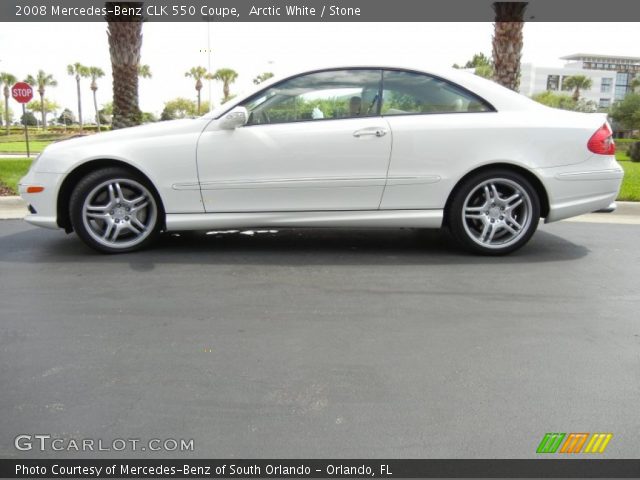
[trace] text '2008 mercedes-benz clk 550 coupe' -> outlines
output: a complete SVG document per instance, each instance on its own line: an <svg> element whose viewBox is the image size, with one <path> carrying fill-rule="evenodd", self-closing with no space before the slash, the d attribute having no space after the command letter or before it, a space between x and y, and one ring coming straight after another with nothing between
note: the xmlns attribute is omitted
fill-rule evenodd
<svg viewBox="0 0 640 480"><path fill-rule="evenodd" d="M73 231L92 248L108 253L127 252L148 246L161 232L222 228L369 227L448 228L460 246L480 254L506 254L523 246L534 233L541 217L550 222L613 206L624 173L616 161L612 132L604 115L569 112L548 108L492 82L463 71L381 66L351 66L319 69L273 79L249 95L231 101L202 117L157 123L63 141L47 147L21 181L20 194L29 204L28 223Z"/></svg>

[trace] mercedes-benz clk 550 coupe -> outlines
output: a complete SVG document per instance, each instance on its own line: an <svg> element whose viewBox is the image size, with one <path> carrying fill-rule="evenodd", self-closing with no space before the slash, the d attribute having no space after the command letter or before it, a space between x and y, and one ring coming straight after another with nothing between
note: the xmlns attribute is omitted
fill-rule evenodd
<svg viewBox="0 0 640 480"><path fill-rule="evenodd" d="M604 115L569 112L550 108L465 71L373 66L315 69L271 80L247 96L240 97L199 118L161 122L58 142L47 147L21 181L20 193L30 206L26 221L39 226L75 231L86 244L105 253L128 252L147 246L162 232L211 229L326 227L448 228L458 244L476 253L499 255L519 249L531 238L541 218L548 222L612 207L624 173L615 160L612 133Z"/></svg>

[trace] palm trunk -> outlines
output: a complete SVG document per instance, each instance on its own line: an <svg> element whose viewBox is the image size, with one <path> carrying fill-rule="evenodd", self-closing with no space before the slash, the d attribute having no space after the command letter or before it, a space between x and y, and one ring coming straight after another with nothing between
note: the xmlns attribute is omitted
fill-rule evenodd
<svg viewBox="0 0 640 480"><path fill-rule="evenodd" d="M112 129L118 129L140 124L142 120L142 115L138 105L138 67L140 60L140 53L142 42L142 16L128 16L128 21L123 22L123 16L115 17L109 13L105 17L108 23L108 36L113 76L113 114ZM116 5L122 6L125 2L106 2L106 7L111 10ZM144 2L127 2L125 6L142 8Z"/></svg>
<svg viewBox="0 0 640 480"><path fill-rule="evenodd" d="M81 97L80 80L80 76L78 75L76 76L77 86L78 108L78 116L80 128L81 132L83 128L82 108L81 105Z"/></svg>
<svg viewBox="0 0 640 480"><path fill-rule="evenodd" d="M97 94L96 90L93 90L93 98L96 115L97 129L99 133L101 130L100 115L98 109L97 98Z"/></svg>
<svg viewBox="0 0 640 480"><path fill-rule="evenodd" d="M230 87L228 83L229 82L224 82L223 85L223 90L224 100L225 102L228 100L230 93Z"/></svg>
<svg viewBox="0 0 640 480"><path fill-rule="evenodd" d="M201 104L201 91L199 88L197 91L197 112L198 116L200 116Z"/></svg>
<svg viewBox="0 0 640 480"><path fill-rule="evenodd" d="M494 75L494 81L512 90L517 91L519 87L520 77L520 63L523 45L523 37L522 32L524 24L524 14L527 4L526 2L495 2L493 6L495 13L495 19L493 43Z"/></svg>
<svg viewBox="0 0 640 480"><path fill-rule="evenodd" d="M9 90L7 86L4 87L5 105L5 115L6 133L7 137L10 133L9 116Z"/></svg>
<svg viewBox="0 0 640 480"><path fill-rule="evenodd" d="M45 130L46 130L47 125L46 124L46 117L44 99L44 93L40 92L41 113L42 125L43 132Z"/></svg>
<svg viewBox="0 0 640 480"><path fill-rule="evenodd" d="M580 91L578 87L576 87L573 94L573 100L577 102L579 101Z"/></svg>

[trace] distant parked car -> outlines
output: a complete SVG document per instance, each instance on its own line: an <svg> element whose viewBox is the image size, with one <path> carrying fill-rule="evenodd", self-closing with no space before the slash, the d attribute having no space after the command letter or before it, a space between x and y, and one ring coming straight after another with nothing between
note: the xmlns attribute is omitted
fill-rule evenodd
<svg viewBox="0 0 640 480"><path fill-rule="evenodd" d="M20 190L32 213L25 220L36 225L75 231L86 244L105 253L128 252L148 245L163 231L257 227L381 227L448 228L460 245L480 254L504 254L522 247L533 234L541 217L550 222L609 207L617 196L623 173L614 156L615 146L605 116L554 110L467 72L376 66L330 68L299 73L263 83L255 92L224 105L201 118L151 124L57 143L48 146L21 181Z"/></svg>

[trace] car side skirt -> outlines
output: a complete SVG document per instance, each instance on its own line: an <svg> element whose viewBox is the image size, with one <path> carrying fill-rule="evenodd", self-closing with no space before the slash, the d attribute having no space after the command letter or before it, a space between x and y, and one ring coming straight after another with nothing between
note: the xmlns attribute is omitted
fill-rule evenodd
<svg viewBox="0 0 640 480"><path fill-rule="evenodd" d="M427 210L339 211L308 211L240 213L170 214L166 214L166 231L200 230L214 228L242 228L275 227L287 228L302 227L337 227L386 228L441 228L443 219L443 210Z"/></svg>

